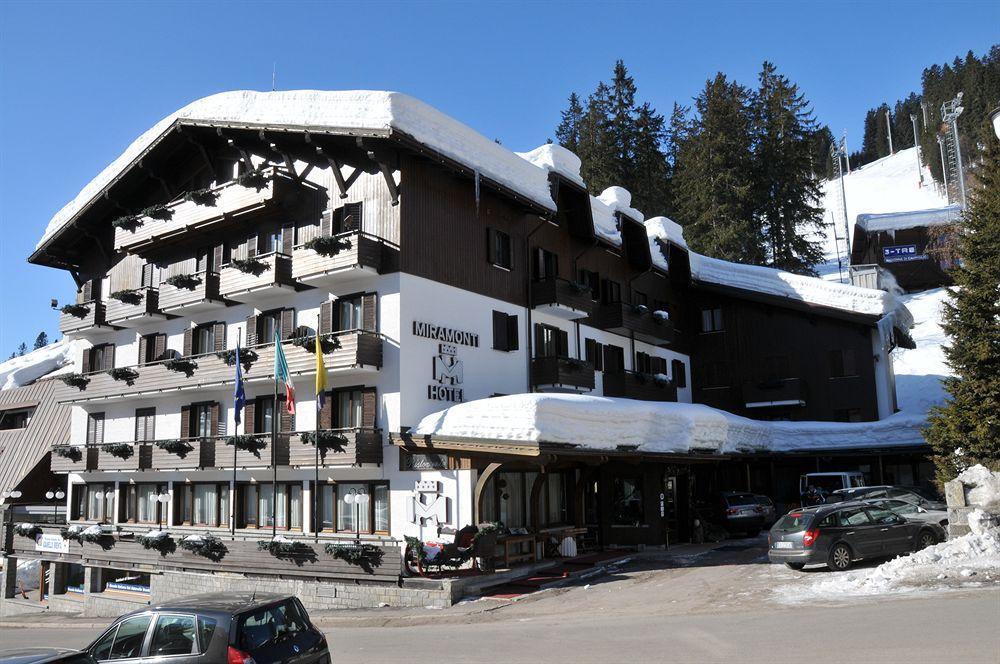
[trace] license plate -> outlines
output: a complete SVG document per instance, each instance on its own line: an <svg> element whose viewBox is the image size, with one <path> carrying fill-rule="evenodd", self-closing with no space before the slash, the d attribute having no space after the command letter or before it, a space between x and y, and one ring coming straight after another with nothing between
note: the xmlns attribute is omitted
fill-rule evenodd
<svg viewBox="0 0 1000 664"><path fill-rule="evenodd" d="M774 544L774 548L785 549L789 549L793 548L793 543L785 541L779 541Z"/></svg>

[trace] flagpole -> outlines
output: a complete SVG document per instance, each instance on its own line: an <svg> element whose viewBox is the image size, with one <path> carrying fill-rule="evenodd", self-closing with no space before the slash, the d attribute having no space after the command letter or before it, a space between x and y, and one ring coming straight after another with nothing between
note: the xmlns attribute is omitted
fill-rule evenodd
<svg viewBox="0 0 1000 664"><path fill-rule="evenodd" d="M272 476L272 506L271 510L272 530L272 540L276 535L276 514L277 492L277 474L276 455L277 433L277 424L280 417L280 410L278 406L278 379L277 372L275 372L273 390L272 431L271 454ZM280 345L281 341L279 335L276 331L275 338L276 353L280 351Z"/></svg>
<svg viewBox="0 0 1000 664"><path fill-rule="evenodd" d="M318 528L319 520L318 516L319 506L319 463L320 459L319 446L319 439L321 408L321 390L317 389L314 433L315 455L315 480L313 494L313 524L315 541L318 542L319 526ZM319 330L317 329L315 344L314 353L318 354L320 351ZM319 386L320 378L317 373L316 381L316 385ZM315 367L319 372L319 366Z"/></svg>
<svg viewBox="0 0 1000 664"><path fill-rule="evenodd" d="M235 539L237 506L236 507L237 485L237 447L234 443L233 448L234 452L233 465L233 478L230 499L230 510L231 532ZM240 371L240 363L239 350L242 339L242 329L238 330L238 337L236 359L236 371ZM239 435L237 431L233 431L233 437ZM234 421L234 429L236 424Z"/></svg>

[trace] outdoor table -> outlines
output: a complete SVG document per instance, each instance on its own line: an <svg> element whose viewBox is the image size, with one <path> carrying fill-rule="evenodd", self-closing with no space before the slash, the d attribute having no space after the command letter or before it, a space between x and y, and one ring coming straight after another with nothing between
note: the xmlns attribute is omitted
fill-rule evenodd
<svg viewBox="0 0 1000 664"><path fill-rule="evenodd" d="M503 546L504 552L504 566L509 568L512 562L528 562L536 559L535 544L535 535L531 534L523 535L509 535L504 537L499 543ZM526 543L530 544L531 551L526 553L517 552L512 553L513 546L519 546Z"/></svg>

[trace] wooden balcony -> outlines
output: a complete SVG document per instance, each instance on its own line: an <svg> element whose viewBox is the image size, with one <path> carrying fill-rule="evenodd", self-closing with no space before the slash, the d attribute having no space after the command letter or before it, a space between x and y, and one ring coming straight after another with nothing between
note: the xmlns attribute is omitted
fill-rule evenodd
<svg viewBox="0 0 1000 664"><path fill-rule="evenodd" d="M589 287L562 279L554 278L533 282L531 286L531 297L532 307L537 311L567 320L575 320L585 318L591 315L594 305Z"/></svg>
<svg viewBox="0 0 1000 664"><path fill-rule="evenodd" d="M112 454L106 449L106 445L97 445L93 446L97 453L96 465L92 470L103 471L133 471L151 468L151 445L147 443L143 444L133 443L120 443L129 446L132 450L131 456L124 458Z"/></svg>
<svg viewBox="0 0 1000 664"><path fill-rule="evenodd" d="M329 432L343 437L344 442L341 446L325 448L321 445L319 462L321 467L340 466L368 463L378 464L382 463L382 438L380 430L370 429L342 429ZM283 465L295 467L316 467L315 445L310 442L304 443L301 435L297 434L279 441L279 452Z"/></svg>
<svg viewBox="0 0 1000 664"><path fill-rule="evenodd" d="M211 439L214 444L214 451L212 461L205 467L224 468L232 469L235 464L235 468L272 468L272 435L269 433L253 434L254 439L262 446L255 452L239 448L227 443L233 436L224 436ZM276 461L279 466L288 465L282 462L287 454L287 442L288 434L279 432L278 437L277 456ZM285 450L284 457L281 451Z"/></svg>
<svg viewBox="0 0 1000 664"><path fill-rule="evenodd" d="M251 303L278 295L293 293L295 289L292 274L292 258L285 254L274 252L261 255L253 257L267 267L257 274L244 272L231 265L223 266L220 272L219 287L220 295L224 298L243 303Z"/></svg>
<svg viewBox="0 0 1000 664"><path fill-rule="evenodd" d="M604 372L603 377L603 392L605 397L616 397L647 401L670 402L677 402L677 388L671 380L656 379L653 375L628 371L621 372Z"/></svg>
<svg viewBox="0 0 1000 664"><path fill-rule="evenodd" d="M786 378L762 382L748 381L743 384L742 393L746 408L761 408L787 406L802 406L806 404L805 384L800 378Z"/></svg>
<svg viewBox="0 0 1000 664"><path fill-rule="evenodd" d="M301 246L294 248L292 259L292 280L317 287L332 287L338 284L380 274L383 268L384 253L391 250L382 239L370 234L358 232L351 232L337 235L330 239L338 242L340 247L335 255L329 256Z"/></svg>
<svg viewBox="0 0 1000 664"><path fill-rule="evenodd" d="M601 304L596 306L593 313L587 321L588 325L613 333L628 337L634 336L637 340L656 345L662 345L672 343L674 336L672 326L668 318L661 322L653 315L652 311L622 302L608 304Z"/></svg>
<svg viewBox="0 0 1000 664"><path fill-rule="evenodd" d="M532 385L535 389L541 391L556 391L581 392L593 390L595 386L594 366L588 362L572 358L562 357L537 357L532 359L531 370Z"/></svg>
<svg viewBox="0 0 1000 664"><path fill-rule="evenodd" d="M159 290L150 286L133 291L137 297L141 297L141 301L133 303L124 302L111 296L106 303L106 319L109 324L127 328L138 327L152 320L167 318L159 309Z"/></svg>
<svg viewBox="0 0 1000 664"><path fill-rule="evenodd" d="M185 452L180 451L172 452L160 445L167 441L154 441L150 444L151 452L150 468L157 471L170 470L184 470L214 467L216 441L212 438L190 438L181 440L176 439L169 441L186 443L190 449Z"/></svg>
<svg viewBox="0 0 1000 664"><path fill-rule="evenodd" d="M277 207L286 195L297 193L302 186L286 176L279 174L273 179L268 179L261 188L243 185L235 181L224 184L212 190L215 195L214 203L208 205L182 200L167 205L161 219L141 217L137 226L130 228L115 227L114 247L116 251L140 252L153 245L162 246L166 243L199 233L203 233L222 223L239 222L245 218Z"/></svg>
<svg viewBox="0 0 1000 664"><path fill-rule="evenodd" d="M98 462L98 451L95 447L58 445L58 447L74 447L79 453L77 459L64 457L59 455L54 451L50 453L50 467L52 472L78 473L96 469Z"/></svg>
<svg viewBox="0 0 1000 664"><path fill-rule="evenodd" d="M175 286L165 282L160 284L158 300L161 312L173 315L189 315L226 306L225 301L219 296L219 274L215 272L201 272L191 275L198 279L198 283L190 287Z"/></svg>
<svg viewBox="0 0 1000 664"><path fill-rule="evenodd" d="M353 544L354 538L323 536L318 544L310 537L303 537L301 550L293 554L277 556L258 550L257 541L271 539L270 527L259 534L240 530L234 537L226 528L206 529L224 542L225 550L220 558L212 559L184 549L175 543L186 535L207 532L204 528L187 531L169 528L175 547L164 552L144 548L133 535L157 529L156 524L130 524L107 528L107 534L100 543L69 541L67 553L36 550L36 539L13 534L13 524L7 523L0 539L5 553L20 560L36 559L75 563L87 566L146 571L157 573L168 570L239 574L256 573L291 578L363 581L370 583L397 584L402 564L400 548L397 543L375 544L383 549L379 565L356 565L337 558L325 551L326 543L343 543L346 547ZM61 526L39 525L44 534L59 536Z"/></svg>
<svg viewBox="0 0 1000 664"><path fill-rule="evenodd" d="M233 384L235 370L214 353L190 357L197 365L191 376L167 368L168 360L130 367L140 373L131 386L123 381L116 381L103 370L86 374L90 381L84 389L60 387L57 395L61 403L96 402L154 396L169 392L195 392L213 390ZM364 331L347 331L334 336L336 347L324 355L327 369L332 375L366 375L381 369L383 340L380 334ZM242 374L247 384L263 383L273 380L274 343L252 346L259 359ZM313 375L315 368L315 357L310 350L285 341L283 346L291 377Z"/></svg>
<svg viewBox="0 0 1000 664"><path fill-rule="evenodd" d="M64 335L81 335L90 332L100 332L109 331L114 328L106 322L105 303L98 301L92 300L78 304L87 311L82 311L78 314L66 313L60 313L59 328Z"/></svg>

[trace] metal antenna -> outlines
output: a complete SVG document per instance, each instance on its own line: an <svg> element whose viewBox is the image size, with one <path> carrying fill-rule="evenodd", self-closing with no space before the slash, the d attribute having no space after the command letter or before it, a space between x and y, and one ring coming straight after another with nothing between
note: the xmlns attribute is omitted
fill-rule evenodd
<svg viewBox="0 0 1000 664"><path fill-rule="evenodd" d="M276 60L273 64L272 75L272 91L276 91Z"/></svg>

